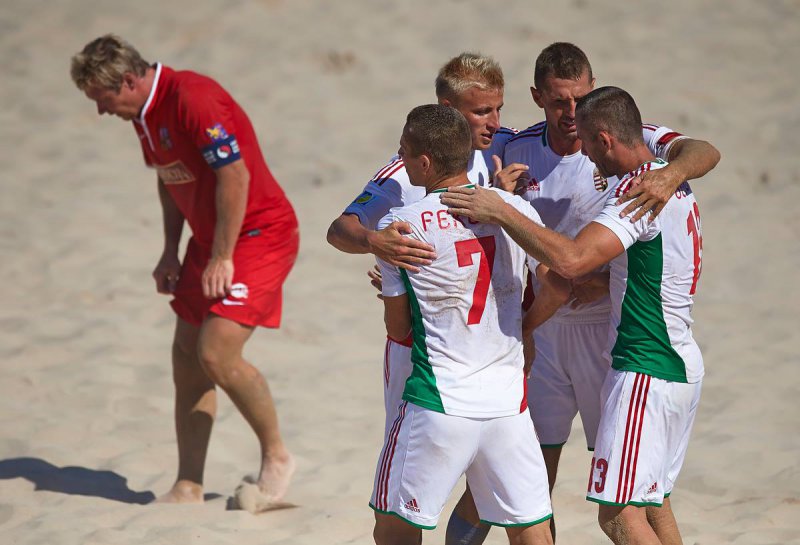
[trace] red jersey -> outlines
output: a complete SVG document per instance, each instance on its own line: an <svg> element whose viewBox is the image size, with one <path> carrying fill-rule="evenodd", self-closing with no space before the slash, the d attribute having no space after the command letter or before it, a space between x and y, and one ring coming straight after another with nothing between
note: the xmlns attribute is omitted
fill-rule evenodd
<svg viewBox="0 0 800 545"><path fill-rule="evenodd" d="M296 228L297 224L292 206L270 172L262 156L253 127L244 111L218 83L208 77L189 71L176 71L158 63L152 90L139 117L133 124L141 143L146 164L156 169L160 178L189 224L196 242L210 250L213 240L216 221L216 176L214 170L243 158L250 175L246 211L239 235L262 235L267 244L283 238L286 230Z"/></svg>

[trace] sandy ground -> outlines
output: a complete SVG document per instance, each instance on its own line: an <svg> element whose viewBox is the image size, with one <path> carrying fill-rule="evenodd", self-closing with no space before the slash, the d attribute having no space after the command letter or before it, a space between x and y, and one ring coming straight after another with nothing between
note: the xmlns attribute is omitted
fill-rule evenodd
<svg viewBox="0 0 800 545"><path fill-rule="evenodd" d="M372 513L367 506L383 423L380 378L383 337L379 306L365 277L371 258L339 254L324 242L327 226L396 148L405 113L413 106L434 100L433 78L441 63L464 49L495 55L507 73L505 124L523 128L543 119L528 95L534 57L553 40L574 41L588 52L600 85L614 84L630 90L648 120L715 143L724 157L718 168L693 185L701 203L704 232L704 267L694 314L707 369L702 403L688 457L672 500L687 544L800 544L800 438L797 271L800 266L800 175L791 132L800 122L797 57L800 52L800 2L730 0L618 3L605 2L351 1L33 1L0 3L0 145L3 168L0 208L0 359L0 544L338 544L371 542ZM245 423L227 399L222 400L207 464L207 503L202 506L157 507L142 505L171 486L176 468L169 353L174 317L148 276L161 251L160 220L153 174L144 168L131 128L116 120L97 118L92 104L74 89L68 75L69 57L91 39L110 30L126 37L148 58L218 78L247 110L260 136L266 159L298 210L302 234L301 255L286 287L285 324L280 331L260 331L248 345L248 355L270 379L285 435L300 464L289 498L301 507L258 516L225 510L226 500L243 475L257 468L258 449ZM583 501L588 458L578 439L565 448L555 500L561 543L606 543L595 523L595 507ZM445 520L425 541L443 543ZM505 543L504 533L494 530L486 543Z"/></svg>

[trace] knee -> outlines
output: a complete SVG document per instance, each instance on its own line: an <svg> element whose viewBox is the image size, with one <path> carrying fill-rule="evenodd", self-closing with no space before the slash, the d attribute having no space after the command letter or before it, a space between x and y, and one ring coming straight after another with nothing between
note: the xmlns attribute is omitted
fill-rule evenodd
<svg viewBox="0 0 800 545"><path fill-rule="evenodd" d="M203 342L198 343L197 356L200 364L208 377L216 384L224 388L225 385L235 379L233 375L235 372L230 364L229 359L224 352L216 348L213 343Z"/></svg>
<svg viewBox="0 0 800 545"><path fill-rule="evenodd" d="M614 508L610 506L601 506L598 512L598 523L603 532L615 543L619 543L625 531L624 526L622 510L618 508Z"/></svg>

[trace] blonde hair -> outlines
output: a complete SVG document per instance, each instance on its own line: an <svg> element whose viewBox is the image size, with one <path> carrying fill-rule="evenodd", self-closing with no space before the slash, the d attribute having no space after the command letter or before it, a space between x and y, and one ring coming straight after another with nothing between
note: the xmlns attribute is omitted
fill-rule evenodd
<svg viewBox="0 0 800 545"><path fill-rule="evenodd" d="M73 81L80 90L84 91L90 86L97 86L119 92L123 82L124 73L132 73L140 77L144 76L150 64L142 58L138 51L131 45L116 35L108 34L96 39L86 45L81 52L74 55L71 60L71 76Z"/></svg>
<svg viewBox="0 0 800 545"><path fill-rule="evenodd" d="M471 87L477 87L482 90L496 89L503 90L504 86L504 79L501 67L493 58L475 53L464 52L447 62L440 70L435 83L436 96L441 99L454 99Z"/></svg>

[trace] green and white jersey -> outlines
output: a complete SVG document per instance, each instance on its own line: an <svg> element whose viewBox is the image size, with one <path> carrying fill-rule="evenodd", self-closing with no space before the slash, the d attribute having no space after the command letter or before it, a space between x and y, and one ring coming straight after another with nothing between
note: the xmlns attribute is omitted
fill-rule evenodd
<svg viewBox="0 0 800 545"><path fill-rule="evenodd" d="M378 260L383 276L382 295L390 297L407 293L411 309L413 342L411 357L413 368L404 390L403 399L431 410L453 415L476 418L511 416L527 409L521 336L521 304L526 274L526 254L499 226L471 222L466 218L457 218L450 215L440 201L441 192L435 192L406 207L394 208L379 222L379 229L394 221L405 221L412 225L412 237L432 245L438 257L429 265L421 267L419 273L410 273ZM491 189L526 216L541 225L541 220L535 210L521 198L502 191Z"/></svg>
<svg viewBox="0 0 800 545"><path fill-rule="evenodd" d="M609 346L612 367L619 370L638 372L671 381L689 383L699 382L704 373L702 355L691 333L693 297L701 271L702 239L698 206L688 182L683 184L651 224L646 217L632 224L629 218L620 218L619 214L626 204L616 206L615 201L631 187L632 178L646 171L663 168L667 163L659 159L648 163L618 179L609 180L612 190L602 212L594 221L610 229L619 238L626 250L611 262L610 294L612 303Z"/></svg>

